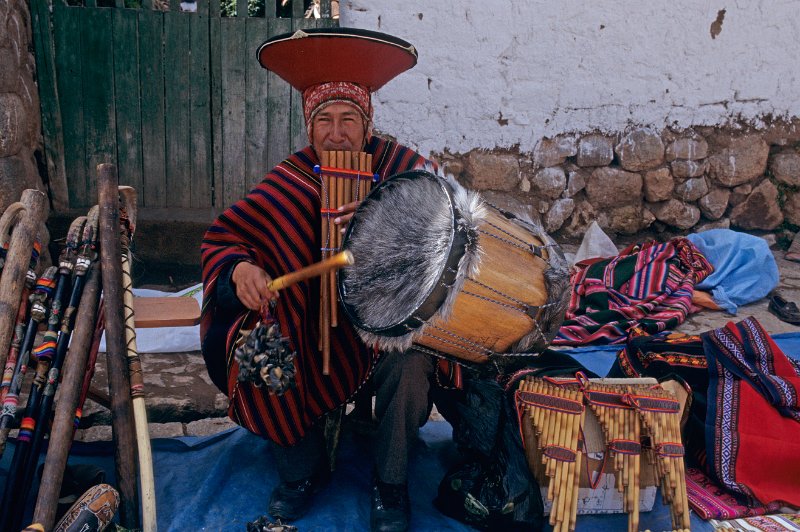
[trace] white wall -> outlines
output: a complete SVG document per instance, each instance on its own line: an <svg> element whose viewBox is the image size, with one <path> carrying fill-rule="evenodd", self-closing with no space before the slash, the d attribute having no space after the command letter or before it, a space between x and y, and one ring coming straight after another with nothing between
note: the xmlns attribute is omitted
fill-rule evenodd
<svg viewBox="0 0 800 532"><path fill-rule="evenodd" d="M800 115L800 4L797 0L676 0L670 1L480 0L341 0L341 25L386 32L408 40L419 49L419 65L388 84L375 95L376 127L426 154L432 151L466 152L474 148L511 148L517 144L522 152L530 152L538 139L572 131L620 131L630 124L643 124L657 127L722 124L739 117L759 125L764 116L793 117ZM720 31L712 39L712 25L723 8L725 12Z"/></svg>

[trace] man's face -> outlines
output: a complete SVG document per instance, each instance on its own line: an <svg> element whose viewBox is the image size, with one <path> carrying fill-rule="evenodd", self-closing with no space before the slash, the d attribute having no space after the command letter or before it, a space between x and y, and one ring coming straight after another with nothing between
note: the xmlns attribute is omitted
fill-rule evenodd
<svg viewBox="0 0 800 532"><path fill-rule="evenodd" d="M365 126L363 117L353 106L342 103L335 103L323 108L312 120L312 145L319 156L322 151L338 150L343 151L361 151L365 142Z"/></svg>

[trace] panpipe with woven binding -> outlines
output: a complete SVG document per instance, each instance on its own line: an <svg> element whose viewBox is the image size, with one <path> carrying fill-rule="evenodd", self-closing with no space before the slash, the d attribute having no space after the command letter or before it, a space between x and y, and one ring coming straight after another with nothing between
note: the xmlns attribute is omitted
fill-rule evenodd
<svg viewBox="0 0 800 532"><path fill-rule="evenodd" d="M529 465L533 473L542 484L548 482L547 500L553 502L549 520L555 531L575 530L581 462L586 446L582 440L586 406L596 417L602 430L606 451L610 457L618 491L622 494L623 510L629 514L628 531L639 531L639 491L642 453L655 469L665 503L670 505L673 528L677 530L689 529L689 513L680 429L680 403L670 392L655 384L636 384L624 379L567 379L549 378L541 379L528 377L521 382L515 395L521 424L528 420L530 425L522 426ZM649 442L649 446L642 446L643 441Z"/></svg>
<svg viewBox="0 0 800 532"><path fill-rule="evenodd" d="M372 154L361 152L339 151L323 151L320 158L321 164L314 170L319 172L321 183L321 260L331 257L341 249L342 235L333 220L341 214L338 210L341 206L354 202L359 202L368 194L377 178L372 172ZM327 375L329 371L330 345L330 327L338 326L338 299L336 287L336 272L332 271L322 276L320 284L320 327L319 348L323 355L323 373Z"/></svg>

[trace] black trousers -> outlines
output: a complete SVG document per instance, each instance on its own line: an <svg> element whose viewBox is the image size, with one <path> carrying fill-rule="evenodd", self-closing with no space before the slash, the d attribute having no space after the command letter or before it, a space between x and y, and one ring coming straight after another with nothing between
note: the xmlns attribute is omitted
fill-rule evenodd
<svg viewBox="0 0 800 532"><path fill-rule="evenodd" d="M386 483L398 484L407 482L408 457L409 448L418 435L420 427L427 421L432 403L430 398L431 384L435 363L433 357L413 351L383 353L372 375L371 382L375 392L375 413L379 423L375 444L375 466L379 479ZM282 481L290 482L309 477L319 468L326 465L326 452L321 427L317 426L301 441L290 447L272 446L279 475Z"/></svg>

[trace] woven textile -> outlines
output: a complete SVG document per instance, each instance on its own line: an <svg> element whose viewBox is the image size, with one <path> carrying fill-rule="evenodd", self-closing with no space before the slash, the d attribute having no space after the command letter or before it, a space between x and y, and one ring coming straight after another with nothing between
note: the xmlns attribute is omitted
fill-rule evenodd
<svg viewBox="0 0 800 532"><path fill-rule="evenodd" d="M714 268L689 240L681 237L663 243L649 242L639 246L630 246L615 257L608 259L590 259L576 264L576 270L571 279L572 291L565 321L552 343L558 345L611 344L624 342L633 327L639 327L650 334L672 329L684 321L691 309L691 302L695 284L712 272Z"/></svg>

